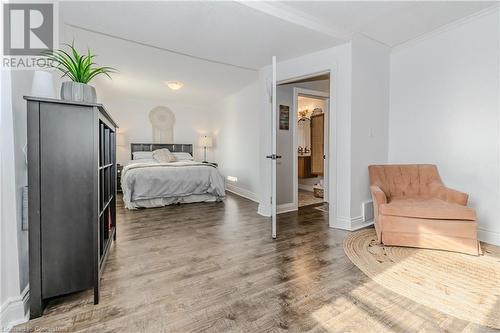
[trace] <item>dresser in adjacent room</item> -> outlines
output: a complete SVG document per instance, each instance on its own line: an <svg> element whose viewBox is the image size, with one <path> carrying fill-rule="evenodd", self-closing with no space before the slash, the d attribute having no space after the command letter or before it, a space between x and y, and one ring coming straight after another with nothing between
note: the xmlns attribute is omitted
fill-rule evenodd
<svg viewBox="0 0 500 333"><path fill-rule="evenodd" d="M45 303L48 299L74 292L93 288L95 305L99 300L99 282L110 246L116 238L116 151L115 136L117 125L110 116L103 105L33 97L26 96L27 104L28 148L29 273L30 285L30 318L42 316Z"/></svg>

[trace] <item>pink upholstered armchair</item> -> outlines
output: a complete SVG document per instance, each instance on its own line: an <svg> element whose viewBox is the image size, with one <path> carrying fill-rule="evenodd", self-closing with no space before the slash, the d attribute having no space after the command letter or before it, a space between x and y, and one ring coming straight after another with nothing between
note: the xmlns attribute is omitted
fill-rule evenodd
<svg viewBox="0 0 500 333"><path fill-rule="evenodd" d="M480 245L477 239L477 228L476 217L474 209L467 207L468 195L464 193L445 187L441 180L436 165L371 165L369 169L372 196L374 205L375 227L378 239L382 244L389 245L428 248L454 251L477 255L481 253Z"/></svg>

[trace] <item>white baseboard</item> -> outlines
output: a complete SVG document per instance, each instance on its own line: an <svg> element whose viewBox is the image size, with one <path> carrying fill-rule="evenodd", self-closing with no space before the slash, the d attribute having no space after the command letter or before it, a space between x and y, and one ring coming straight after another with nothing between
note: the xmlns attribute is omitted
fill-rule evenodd
<svg viewBox="0 0 500 333"><path fill-rule="evenodd" d="M27 322L29 319L29 284L18 297L10 297L1 305L0 314L0 328L2 331L8 331L14 326L23 323Z"/></svg>
<svg viewBox="0 0 500 333"><path fill-rule="evenodd" d="M334 228L350 231L354 231L371 225L375 222L373 220L365 221L364 220L363 216L353 217L354 218L338 216L334 218L334 224L329 227Z"/></svg>
<svg viewBox="0 0 500 333"><path fill-rule="evenodd" d="M480 228L478 228L478 237L480 241L490 244L498 246L500 246L500 233L498 232L491 231Z"/></svg>
<svg viewBox="0 0 500 333"><path fill-rule="evenodd" d="M363 217L361 216L351 220L351 231L354 231L374 224L374 220L371 220L365 221Z"/></svg>
<svg viewBox="0 0 500 333"><path fill-rule="evenodd" d="M329 225L331 229L332 228L333 228L345 230L350 230L351 226L351 221L350 217L346 217L336 216L334 219L334 223Z"/></svg>
<svg viewBox="0 0 500 333"><path fill-rule="evenodd" d="M258 199L256 194L250 191L236 186L231 184L226 184L226 190L230 192L240 196L258 203Z"/></svg>
<svg viewBox="0 0 500 333"><path fill-rule="evenodd" d="M295 211L298 209L293 203L288 203L286 204L282 204L277 206L277 214L286 213L286 212ZM260 203L258 207L258 214L262 216L270 217L271 215L271 205L267 205Z"/></svg>
<svg viewBox="0 0 500 333"><path fill-rule="evenodd" d="M257 213L262 216L269 217L271 216L271 209L270 205L267 205L260 203L259 204Z"/></svg>
<svg viewBox="0 0 500 333"><path fill-rule="evenodd" d="M295 205L294 203L285 203L287 204L282 204L277 206L277 214L279 214L288 212L295 211L298 209Z"/></svg>

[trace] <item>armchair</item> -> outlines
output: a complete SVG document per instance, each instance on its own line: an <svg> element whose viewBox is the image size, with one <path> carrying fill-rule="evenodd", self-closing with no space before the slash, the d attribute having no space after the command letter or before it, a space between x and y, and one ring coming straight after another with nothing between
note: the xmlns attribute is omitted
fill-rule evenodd
<svg viewBox="0 0 500 333"><path fill-rule="evenodd" d="M435 165L369 165L370 187L374 205L375 228L379 242L388 245L426 248L446 250L478 255L482 253L477 237L477 225L475 211L467 206L468 194L444 187Z"/></svg>

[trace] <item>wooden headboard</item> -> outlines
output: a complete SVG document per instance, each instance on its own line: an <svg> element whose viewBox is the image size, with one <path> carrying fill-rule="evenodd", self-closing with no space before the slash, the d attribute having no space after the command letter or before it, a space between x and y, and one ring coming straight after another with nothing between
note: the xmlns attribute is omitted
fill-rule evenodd
<svg viewBox="0 0 500 333"><path fill-rule="evenodd" d="M185 152L189 153L193 155L193 144L169 144L147 143L131 143L131 159L133 159L133 152L153 151L159 149L166 148L173 152Z"/></svg>

